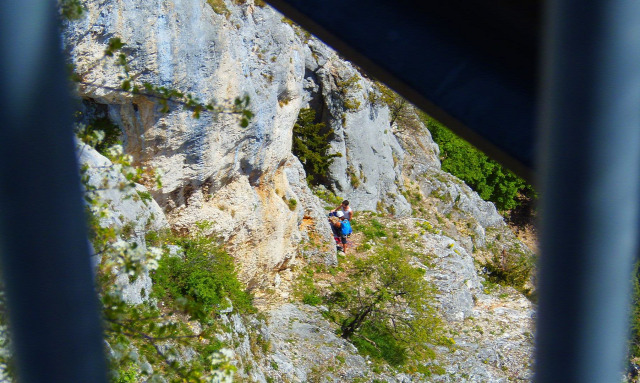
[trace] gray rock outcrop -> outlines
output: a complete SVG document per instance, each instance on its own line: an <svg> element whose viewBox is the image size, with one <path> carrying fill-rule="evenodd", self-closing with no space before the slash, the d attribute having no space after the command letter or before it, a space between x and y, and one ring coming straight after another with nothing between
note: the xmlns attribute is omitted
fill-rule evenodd
<svg viewBox="0 0 640 383"><path fill-rule="evenodd" d="M474 298L482 289L472 258L465 249L452 239L443 235L427 233L422 237L425 253L433 255L433 264L430 268L425 267L427 277L436 287L439 291L439 299L441 307L441 311L449 321L460 321L470 317L475 303Z"/></svg>
<svg viewBox="0 0 640 383"><path fill-rule="evenodd" d="M370 98L378 92L372 81L362 76L360 72L349 63L339 58L337 54L317 41L310 41L307 49L305 88L309 105L315 109L325 122L334 132L332 143L332 153L341 153L342 157L335 159L330 169L331 188L339 195L350 200L357 209L374 211L383 206L391 206L394 213L402 216L410 213L411 207L401 193L402 181L401 175L404 152L392 131L388 109L385 105L372 102Z"/></svg>
<svg viewBox="0 0 640 383"><path fill-rule="evenodd" d="M149 189L137 183L129 193L123 193L120 189L120 185L127 182L124 176L120 171L120 166L113 166L112 162L88 145L79 143L77 149L79 161L82 166L86 166L85 174L88 178L88 184L96 188L95 194L99 196L100 200L108 204L111 214L103 219L102 226L115 226L121 228L127 225L131 225L133 234L139 237L149 230L159 230L168 228L169 224L160 206L150 197Z"/></svg>

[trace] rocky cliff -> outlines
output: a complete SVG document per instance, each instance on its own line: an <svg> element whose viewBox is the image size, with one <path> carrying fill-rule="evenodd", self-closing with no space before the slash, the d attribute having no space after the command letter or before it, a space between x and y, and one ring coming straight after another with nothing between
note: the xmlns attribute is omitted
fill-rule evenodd
<svg viewBox="0 0 640 383"><path fill-rule="evenodd" d="M427 279L436 285L442 316L448 321L450 334L459 348L440 350L438 358L446 371L432 381L499 382L509 378L530 380L533 305L513 289L486 290L476 267L500 251L530 252L514 237L492 204L484 201L465 184L440 170L438 149L414 113L411 121L392 120L388 106L376 101L379 91L375 83L329 48L260 2L209 0L134 1L130 0L87 0L85 18L67 22L63 32L66 50L80 78L79 91L85 116L104 115L121 128L126 152L134 156L135 162L163 172L163 187L150 190L161 211L153 212L161 227L165 221L176 231L189 231L196 222L208 221L210 234L220 236L239 266L242 280L255 292L267 319L250 321L228 316L235 329L232 335L240 345L248 326L258 328L273 346L269 352L256 351L247 345L237 348L243 377L255 381L354 381L361 380L412 381L417 378L400 372L372 372L370 364L351 344L334 335L334 325L320 316L320 309L289 301L297 267L312 262L335 266L338 262L323 204L306 183L304 167L291 151L293 126L301 108L313 108L321 121L334 131L330 152L341 154L330 167L327 187L343 198L349 199L356 211L382 211L393 214L389 224L404 225L415 237L416 251L433 255L433 263L425 267ZM122 68L103 54L110 39L118 36L124 43L129 75L136 80L187 92L202 100L216 99L219 104L248 94L254 117L244 129L233 114L204 112L198 119L174 104L168 114L153 96L121 91Z"/></svg>

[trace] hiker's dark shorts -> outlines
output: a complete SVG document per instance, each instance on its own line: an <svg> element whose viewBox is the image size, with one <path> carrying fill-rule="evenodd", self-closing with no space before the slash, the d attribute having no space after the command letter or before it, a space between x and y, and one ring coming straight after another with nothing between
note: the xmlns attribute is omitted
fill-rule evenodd
<svg viewBox="0 0 640 383"><path fill-rule="evenodd" d="M340 241L341 239L342 244L346 244L347 242L347 236L340 236Z"/></svg>

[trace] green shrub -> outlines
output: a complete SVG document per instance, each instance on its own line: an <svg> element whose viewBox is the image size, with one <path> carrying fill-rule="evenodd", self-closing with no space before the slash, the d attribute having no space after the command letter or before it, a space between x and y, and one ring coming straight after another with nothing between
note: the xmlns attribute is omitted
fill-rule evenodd
<svg viewBox="0 0 640 383"><path fill-rule="evenodd" d="M524 194L534 197L535 191L524 180L488 157L470 144L458 137L452 132L434 119L423 113L421 118L431 133L433 140L439 145L443 171L450 173L462 180L473 189L484 199L495 203L498 210L507 210L512 209L519 205L518 194Z"/></svg>
<svg viewBox="0 0 640 383"><path fill-rule="evenodd" d="M359 187L360 185L360 180L354 169L350 166L347 171L349 176L350 182L352 186L354 189Z"/></svg>
<svg viewBox="0 0 640 383"><path fill-rule="evenodd" d="M125 367L111 372L112 375L110 380L114 383L134 383L138 381L138 375L132 363Z"/></svg>
<svg viewBox="0 0 640 383"><path fill-rule="evenodd" d="M495 252L490 260L481 264L485 276L488 282L511 286L526 294L530 292L524 287L529 280L533 267L533 259L528 255L516 252L508 252L503 249L502 253Z"/></svg>
<svg viewBox="0 0 640 383"><path fill-rule="evenodd" d="M330 144L330 139L334 133L332 129L327 129L324 123L315 123L315 111L312 109L301 109L294 127L293 132L292 151L298 158L301 162L307 174L307 182L312 185L319 185L326 182L329 167L333 162L334 158L343 156L341 153L329 154Z"/></svg>
<svg viewBox="0 0 640 383"><path fill-rule="evenodd" d="M104 134L104 138L93 146L100 153L106 156L106 150L110 147L117 144L121 144L121 139L122 133L119 127L106 117L102 117L91 120L86 126L80 126L80 129L76 133L80 140L88 144L92 142L92 136L97 132L101 132Z"/></svg>
<svg viewBox="0 0 640 383"><path fill-rule="evenodd" d="M229 16L230 12L223 0L207 0L207 2L211 7L215 13L222 15Z"/></svg>
<svg viewBox="0 0 640 383"><path fill-rule="evenodd" d="M413 105L389 88L379 82L374 82L374 91L369 93L368 101L375 107L387 106L389 110L389 115L390 119L389 126L395 126L396 131L420 135L424 134L424 128L416 114ZM396 158L394 158L394 166L397 164Z"/></svg>
<svg viewBox="0 0 640 383"><path fill-rule="evenodd" d="M314 293L308 293L304 294L303 299L302 298L303 303L313 306L317 306L317 305L322 303L322 298Z"/></svg>
<svg viewBox="0 0 640 383"><path fill-rule="evenodd" d="M295 210L295 209L297 205L297 200L296 200L292 198L288 200L288 204L289 208L291 211Z"/></svg>
<svg viewBox="0 0 640 383"><path fill-rule="evenodd" d="M166 300L182 302L189 313L198 318L206 318L212 313L228 308L230 301L236 311L242 312L254 312L251 295L247 293L237 278L232 258L212 239L204 236L192 237L175 237L170 241L179 246L185 251L184 257L173 257L165 256L160 260L158 269L151 275L154 283L153 290L153 296Z"/></svg>
<svg viewBox="0 0 640 383"><path fill-rule="evenodd" d="M388 236L387 232L384 230L384 226L378 221L375 219L371 219L369 220L357 220L352 223L352 227L355 232L361 232L364 236L366 240L372 240Z"/></svg>
<svg viewBox="0 0 640 383"><path fill-rule="evenodd" d="M147 203L153 200L153 199L150 193L145 191L136 191L137 195L144 204L147 205Z"/></svg>
<svg viewBox="0 0 640 383"><path fill-rule="evenodd" d="M407 360L407 348L397 339L392 331L388 327L378 322L372 321L368 321L364 323L359 332L360 336L352 338L352 343L358 348L359 352L378 360L383 359L392 366L396 367L404 364Z"/></svg>
<svg viewBox="0 0 640 383"><path fill-rule="evenodd" d="M350 111L356 111L360 109L361 104L358 100L346 98L346 99L343 100L343 104L346 109Z"/></svg>
<svg viewBox="0 0 640 383"><path fill-rule="evenodd" d="M354 112L360 109L361 104L358 100L353 98L352 94L362 89L360 83L359 85L360 78L357 74L353 74L352 76L344 80L340 79L336 79L336 85L342 101L343 105L346 110Z"/></svg>
<svg viewBox="0 0 640 383"><path fill-rule="evenodd" d="M313 189L314 194L327 204L331 209L341 204L343 199L337 196L332 192L328 190L323 187Z"/></svg>

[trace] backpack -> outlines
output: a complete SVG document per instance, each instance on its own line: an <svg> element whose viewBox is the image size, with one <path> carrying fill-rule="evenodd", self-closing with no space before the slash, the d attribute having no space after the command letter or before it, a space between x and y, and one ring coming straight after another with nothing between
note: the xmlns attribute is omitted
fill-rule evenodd
<svg viewBox="0 0 640 383"><path fill-rule="evenodd" d="M341 232L343 236L346 236L351 234L352 233L352 229L349 221L345 219L341 223Z"/></svg>

